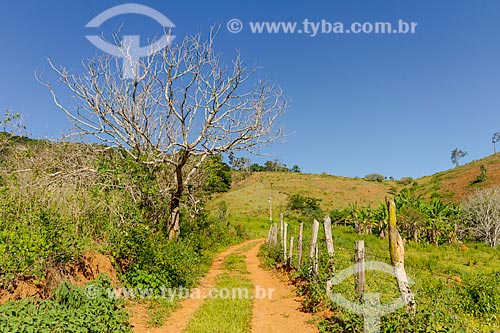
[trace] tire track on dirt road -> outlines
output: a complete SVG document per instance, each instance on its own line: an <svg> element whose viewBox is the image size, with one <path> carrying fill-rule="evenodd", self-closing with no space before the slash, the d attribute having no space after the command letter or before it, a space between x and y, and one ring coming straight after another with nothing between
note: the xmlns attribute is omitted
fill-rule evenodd
<svg viewBox="0 0 500 333"><path fill-rule="evenodd" d="M315 333L319 331L314 323L314 318L312 314L300 311L301 304L295 294L294 288L281 281L271 272L264 269L260 266L260 261L257 255L260 247L265 240L261 240L257 245L245 253L247 269L250 273L249 277L255 287L263 288L267 290L272 290L272 297L256 298L253 307L252 332L259 333L274 333L279 332L290 333L294 332L309 333Z"/></svg>

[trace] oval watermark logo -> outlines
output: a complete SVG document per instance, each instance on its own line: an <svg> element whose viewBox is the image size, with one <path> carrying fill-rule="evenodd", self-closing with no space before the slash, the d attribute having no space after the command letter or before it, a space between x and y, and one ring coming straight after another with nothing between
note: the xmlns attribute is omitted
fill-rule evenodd
<svg viewBox="0 0 500 333"><path fill-rule="evenodd" d="M152 55L165 48L175 39L175 35L168 35L164 33L161 38L146 46L140 47L140 35L124 35L119 45L112 44L101 37L97 35L86 35L86 38L96 47L109 54L123 59L122 73L124 78L129 79L133 78L137 75L139 60L140 58ZM150 7L144 5L131 3L115 6L104 11L87 23L86 28L98 28L105 22L114 17L126 14L137 14L146 16L151 18L160 24L165 29L170 29L175 27L174 23L164 15L158 11Z"/></svg>
<svg viewBox="0 0 500 333"><path fill-rule="evenodd" d="M376 333L380 332L380 318L401 308L409 302L401 297L388 304L380 304L380 293L363 293L363 304L359 304L351 301L342 296L340 293L329 292L328 295L333 302L346 309L356 314L363 316L364 322L364 333ZM364 268L368 271L379 271L397 277L398 273L391 265L382 262L374 261L367 261ZM332 286L338 285L347 278L357 273L358 273L358 265L353 265L337 273L329 282L330 282ZM412 284L414 283L411 279L408 283Z"/></svg>

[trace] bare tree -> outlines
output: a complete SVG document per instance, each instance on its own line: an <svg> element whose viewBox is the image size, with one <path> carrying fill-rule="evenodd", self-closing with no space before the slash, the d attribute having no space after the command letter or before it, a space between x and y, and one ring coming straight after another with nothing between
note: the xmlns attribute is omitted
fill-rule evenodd
<svg viewBox="0 0 500 333"><path fill-rule="evenodd" d="M457 168L459 165L459 160L464 157L468 154L467 152L457 148L456 148L452 150L451 155L451 160L455 165Z"/></svg>
<svg viewBox="0 0 500 333"><path fill-rule="evenodd" d="M496 154L497 150L496 152L496 144L499 140L500 142L500 132L497 132L493 134L492 138L492 142L494 146L494 153Z"/></svg>
<svg viewBox="0 0 500 333"><path fill-rule="evenodd" d="M495 248L500 244L500 188L496 188L479 190L469 197L462 205L462 219L465 226L471 236L484 241L491 246Z"/></svg>
<svg viewBox="0 0 500 333"><path fill-rule="evenodd" d="M71 106L63 105L50 83L44 83L51 93L55 104L66 113L76 126L80 134L90 134L106 144L124 149L138 163L171 166L174 180L163 190L169 192L170 214L166 231L171 239L179 235L179 215L185 191L205 159L211 155L240 150L246 150L254 153L264 146L284 138L284 132L279 121L288 108L288 101L279 87L254 78L257 69L248 67L237 52L230 66L224 65L221 55L214 51L215 29L211 29L208 39L202 39L201 34L186 37L179 43L168 46L165 50L141 59L134 79L123 79L118 59L107 56L95 57L83 63L84 73L80 75L73 74L65 68L56 66L50 59L49 64L78 103Z"/></svg>

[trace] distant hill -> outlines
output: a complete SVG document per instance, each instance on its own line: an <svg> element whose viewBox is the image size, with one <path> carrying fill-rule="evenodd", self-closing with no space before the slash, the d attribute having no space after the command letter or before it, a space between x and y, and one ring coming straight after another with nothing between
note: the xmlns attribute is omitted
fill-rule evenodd
<svg viewBox="0 0 500 333"><path fill-rule="evenodd" d="M322 208L327 210L346 207L350 204L365 205L372 205L385 199L383 198L404 188L414 188L415 192L428 199L438 198L444 201L458 202L476 189L500 185L500 153L461 166L418 179L406 185L401 184L401 182L388 180L381 182L370 181L360 178L352 178L335 176L323 174L308 174L285 172L255 172L242 181L235 183L229 192L217 195L208 206L214 208L219 202L226 201L228 208L228 213L233 216L263 218L267 217L269 213L269 196L272 195L275 212L282 210L286 206L288 194L299 194L320 199ZM486 167L486 179L478 183L472 184L481 172L481 164Z"/></svg>
<svg viewBox="0 0 500 333"><path fill-rule="evenodd" d="M414 187L417 194L421 194L425 198L430 198L434 197L442 199L444 201L459 202L477 189L491 187L496 185L500 185L500 153L489 156L446 171L440 172L433 175L424 177L416 180ZM481 173L481 164L486 168L486 180L479 182L474 182Z"/></svg>
<svg viewBox="0 0 500 333"><path fill-rule="evenodd" d="M361 206L375 204L390 193L403 187L395 181L374 182L363 179L334 176L323 174L308 174L285 172L257 172L233 186L229 192L221 194L215 197L209 206L214 207L223 200L227 203L229 213L234 216L268 217L269 211L269 198L272 194L273 208L277 212L286 205L289 194L299 194L320 199L322 208L329 210L336 208L342 208L355 203Z"/></svg>

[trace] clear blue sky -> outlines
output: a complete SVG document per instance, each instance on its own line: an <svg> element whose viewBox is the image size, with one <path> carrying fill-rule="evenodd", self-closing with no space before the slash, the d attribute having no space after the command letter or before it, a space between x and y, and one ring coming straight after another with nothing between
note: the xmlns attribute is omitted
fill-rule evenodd
<svg viewBox="0 0 500 333"><path fill-rule="evenodd" d="M491 135L500 129L500 1L496 0L384 0L350 0L294 1L287 0L221 1L184 0L180 1L134 1L160 11L176 24L174 34L180 38L185 35L207 30L214 23L222 24L217 44L218 50L228 57L238 48L246 61L263 67L262 75L281 85L293 102L291 111L285 119L288 130L294 133L285 144L273 146L266 150L273 156L253 158L259 162L277 158L289 165L297 164L306 172L353 176L362 176L374 172L395 177L428 175L451 167L450 152L456 146L469 152L464 162L483 157L492 153ZM136 15L125 15L111 20L100 29L90 30L84 26L100 12L125 1L82 0L76 1L26 0L3 3L0 13L0 68L4 78L0 82L0 112L7 108L25 115L29 131L36 137L56 137L69 126L67 119L52 103L48 91L35 81L34 71L43 72L46 79L53 79L45 58L50 57L57 63L80 71L80 59L91 57L99 52L84 36L90 34L107 34L122 23L124 32L138 34L145 38L159 34L159 25L150 19ZM414 21L418 23L416 34L402 35L319 35L313 38L302 34L252 34L248 26L249 21L301 21L306 18L312 21L328 20L349 23L356 21ZM242 32L234 35L226 30L226 21L238 17L245 25Z"/></svg>

